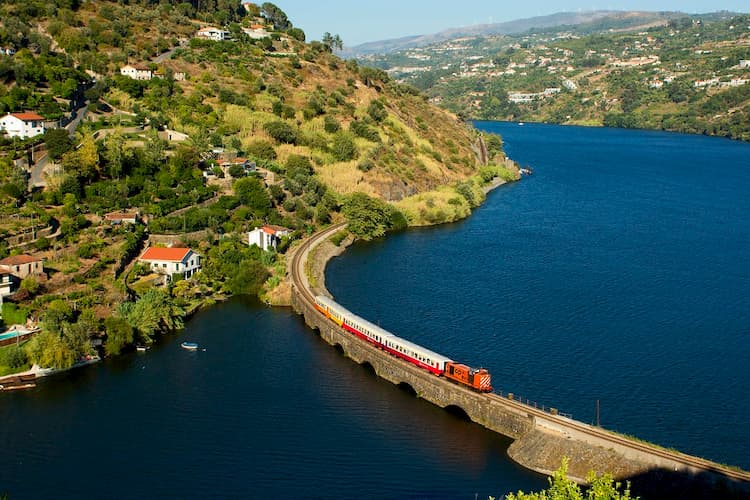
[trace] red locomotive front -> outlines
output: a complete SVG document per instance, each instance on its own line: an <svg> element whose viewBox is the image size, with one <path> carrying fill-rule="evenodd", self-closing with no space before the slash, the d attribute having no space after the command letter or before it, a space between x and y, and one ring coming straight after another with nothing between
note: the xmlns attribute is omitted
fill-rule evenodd
<svg viewBox="0 0 750 500"><path fill-rule="evenodd" d="M483 368L475 369L462 364L449 362L445 364L445 370L444 375L448 378L481 392L490 392L493 390L491 384L491 376L487 370Z"/></svg>

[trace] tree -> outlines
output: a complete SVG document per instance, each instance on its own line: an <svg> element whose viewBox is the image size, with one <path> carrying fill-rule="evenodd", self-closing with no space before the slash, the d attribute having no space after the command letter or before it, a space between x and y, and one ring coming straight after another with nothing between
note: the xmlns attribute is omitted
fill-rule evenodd
<svg viewBox="0 0 750 500"><path fill-rule="evenodd" d="M592 470L587 477L588 486L585 492L573 481L567 477L569 459L565 456L560 467L549 480L550 488L537 493L526 493L519 491L516 495L512 493L506 496L506 500L631 500L629 483L626 483L624 491L621 491L622 484L614 481L611 473L598 476Z"/></svg>
<svg viewBox="0 0 750 500"><path fill-rule="evenodd" d="M141 340L150 343L158 333L179 329L183 327L184 311L176 304L168 293L159 289L153 288L145 292L135 303L131 302L121 303L117 311L118 316L125 319L140 335Z"/></svg>
<svg viewBox="0 0 750 500"><path fill-rule="evenodd" d="M338 34L332 36L329 32L325 32L323 36L321 41L324 46L329 53L336 49L341 50L343 49L343 42Z"/></svg>
<svg viewBox="0 0 750 500"><path fill-rule="evenodd" d="M270 142L263 140L256 140L249 144L247 148L247 154L257 159L272 161L276 159L277 155L274 146Z"/></svg>
<svg viewBox="0 0 750 500"><path fill-rule="evenodd" d="M271 207L270 197L264 188L260 180L254 177L245 177L234 182L233 187L235 195L243 205L245 205L257 212L265 215Z"/></svg>
<svg viewBox="0 0 750 500"><path fill-rule="evenodd" d="M296 144L298 138L295 128L290 124L283 121L273 121L265 123L264 127L265 131L273 138L280 143Z"/></svg>
<svg viewBox="0 0 750 500"><path fill-rule="evenodd" d="M266 2L261 5L260 10L261 15L274 25L275 30L285 31L291 28L292 24L290 23L286 14L278 7L274 3Z"/></svg>
<svg viewBox="0 0 750 500"><path fill-rule="evenodd" d="M366 240L383 236L387 230L406 227L406 221L403 215L393 207L380 199L372 198L363 193L355 193L347 198L343 204L342 211L348 220L348 230L354 235Z"/></svg>
<svg viewBox="0 0 750 500"><path fill-rule="evenodd" d="M114 316L105 319L104 324L107 337L104 346L107 355L116 355L120 353L124 347L132 344L134 340L134 333L132 328L126 319Z"/></svg>
<svg viewBox="0 0 750 500"><path fill-rule="evenodd" d="M55 128L46 130L43 137L49 157L54 161L59 161L63 154L71 150L72 148L72 143L68 131L63 128Z"/></svg>
<svg viewBox="0 0 750 500"><path fill-rule="evenodd" d="M350 161L357 158L358 154L358 151L351 134L343 132L339 132L334 137L332 149L332 154L337 161Z"/></svg>

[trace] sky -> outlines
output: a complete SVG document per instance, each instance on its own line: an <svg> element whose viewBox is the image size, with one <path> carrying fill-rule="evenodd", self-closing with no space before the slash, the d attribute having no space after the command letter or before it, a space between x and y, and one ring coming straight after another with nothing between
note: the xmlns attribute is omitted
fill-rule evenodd
<svg viewBox="0 0 750 500"><path fill-rule="evenodd" d="M567 0L458 0L276 0L272 2L283 10L295 26L301 28L306 34L307 40L320 40L324 32L340 35L346 47L352 47L362 43L415 35L432 34L446 29L478 24L495 23L563 12L599 10L641 10L680 11L688 13L702 13L723 10L750 13L750 2L746 0Z"/></svg>

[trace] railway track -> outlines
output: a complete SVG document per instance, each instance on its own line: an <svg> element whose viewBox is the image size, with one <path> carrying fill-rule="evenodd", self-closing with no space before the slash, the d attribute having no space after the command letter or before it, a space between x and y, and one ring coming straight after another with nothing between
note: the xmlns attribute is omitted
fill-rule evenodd
<svg viewBox="0 0 750 500"><path fill-rule="evenodd" d="M581 433L597 438L611 444L619 445L630 449L675 462L681 465L698 471L713 472L739 481L750 482L750 473L676 451L669 450L624 436L568 418L551 414L537 408L511 400L497 394L491 393L486 396L506 405L525 412L531 416L538 417L553 421L562 428Z"/></svg>
<svg viewBox="0 0 750 500"><path fill-rule="evenodd" d="M314 295L310 289L305 271L305 264L310 251L316 245L335 234L346 226L346 222L333 225L313 235L302 243L295 252L292 259L291 272L293 285L305 301L312 306L314 303Z"/></svg>
<svg viewBox="0 0 750 500"><path fill-rule="evenodd" d="M562 429L579 433L590 436L609 444L616 445L663 459L669 460L693 471L715 473L737 481L750 483L750 473L679 452L666 449L630 438L559 415L555 415L517 401L511 400L494 393L488 393L486 397L535 418L543 418L553 422ZM310 251L314 246L328 238L345 227L346 223L340 223L329 227L305 240L296 251L292 257L291 274L293 285L301 299L313 309L315 301L314 295L309 285L305 270L305 264Z"/></svg>

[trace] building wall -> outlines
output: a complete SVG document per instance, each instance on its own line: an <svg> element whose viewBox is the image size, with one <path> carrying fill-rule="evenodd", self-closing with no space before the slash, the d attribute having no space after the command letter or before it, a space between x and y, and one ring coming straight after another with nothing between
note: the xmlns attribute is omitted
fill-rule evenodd
<svg viewBox="0 0 750 500"><path fill-rule="evenodd" d="M32 274L41 274L43 271L42 261L33 261L35 262L13 265L0 265L0 271L5 271L15 276L21 280Z"/></svg>

